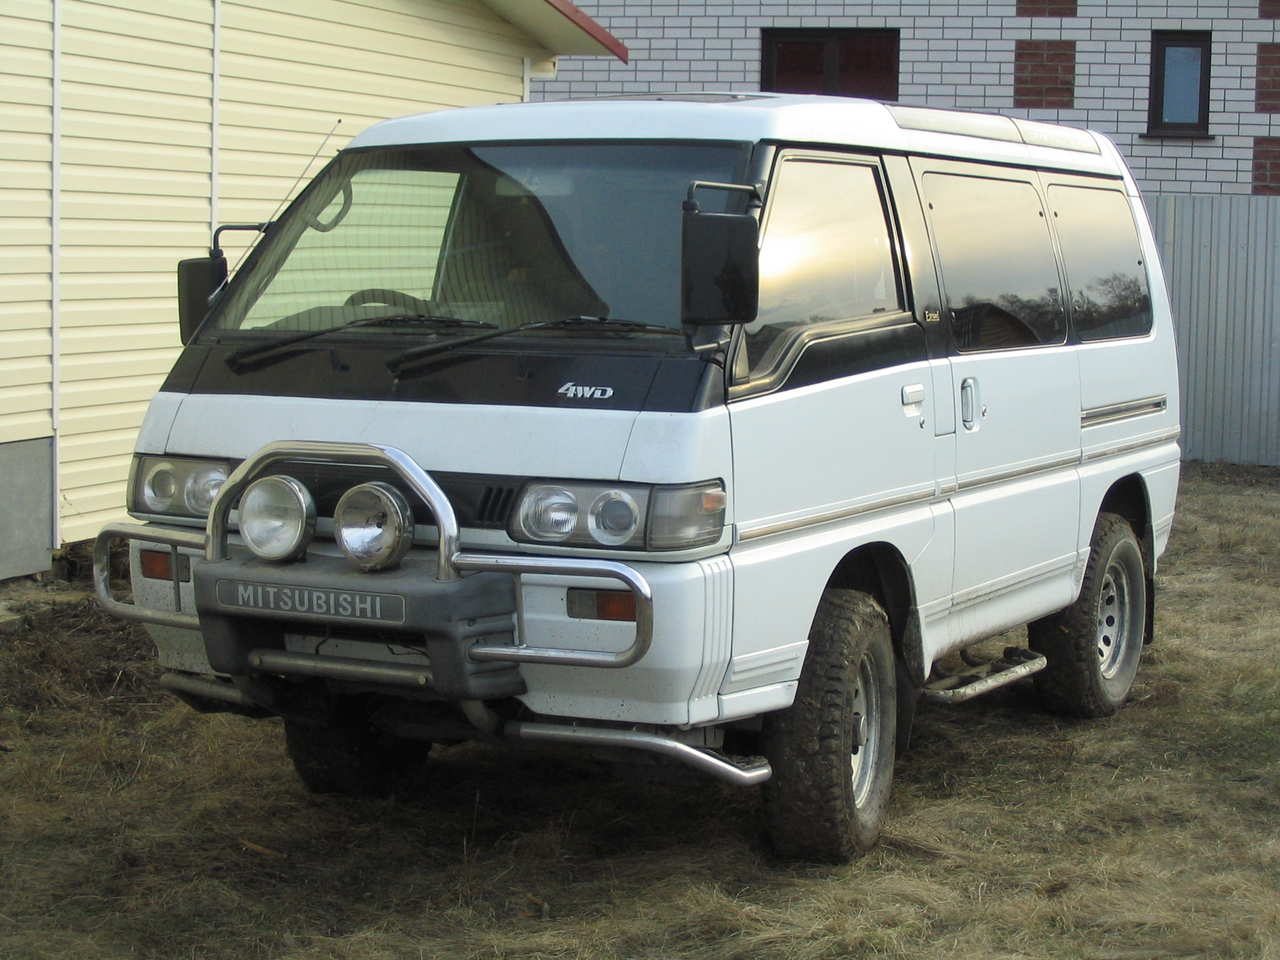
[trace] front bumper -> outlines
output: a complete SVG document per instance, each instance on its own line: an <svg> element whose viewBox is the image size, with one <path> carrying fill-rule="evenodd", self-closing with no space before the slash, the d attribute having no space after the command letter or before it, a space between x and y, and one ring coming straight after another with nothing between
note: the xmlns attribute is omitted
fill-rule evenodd
<svg viewBox="0 0 1280 960"><path fill-rule="evenodd" d="M219 635L233 658L222 666L244 667L253 649L244 650L243 611L229 612L226 592L220 593L219 582L268 583L275 587L339 590L349 583L350 568L312 573L313 564L269 565L232 556L228 541L229 512L247 485L269 466L284 460L314 459L386 466L430 506L440 535L434 565L412 564L394 573L406 591L404 597L404 629L416 632L452 638L455 650L466 639L464 657L468 663L546 664L615 669L632 666L647 654L653 635L653 593L648 581L632 567L616 561L471 553L460 551L457 520L449 500L430 476L400 449L376 444L282 442L268 445L241 464L225 483L213 505L203 534L132 524L110 524L99 533L94 548L94 584L100 603L116 616L163 626L200 630L205 636L212 666L219 670ZM514 613L515 579L525 575L604 578L620 582L636 596L635 640L619 652L530 646L524 643L517 623L506 642L469 642L495 631L465 632L456 623L470 619L467 610L487 608L486 617L506 614L503 601L509 598ZM196 613L159 609L124 603L112 597L109 581L111 542L121 539L168 546L176 557L180 548L199 549L205 556L197 581ZM297 610L256 609L253 620L297 620ZM350 679L363 682L368 678L353 667Z"/></svg>

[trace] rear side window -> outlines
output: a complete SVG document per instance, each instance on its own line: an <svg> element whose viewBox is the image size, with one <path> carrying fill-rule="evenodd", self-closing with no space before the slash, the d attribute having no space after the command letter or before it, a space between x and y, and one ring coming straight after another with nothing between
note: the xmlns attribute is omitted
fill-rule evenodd
<svg viewBox="0 0 1280 960"><path fill-rule="evenodd" d="M1053 211L1070 287L1072 323L1080 339L1086 341L1147 335L1152 327L1152 312L1147 276L1132 215L1125 195L1115 190L1055 185L1048 189L1049 204Z"/></svg>
<svg viewBox="0 0 1280 960"><path fill-rule="evenodd" d="M790 160L781 169L765 227L760 254L759 316L745 331L745 345L752 378L770 372L805 329L823 323L902 311L902 300L887 217L876 168L865 164Z"/></svg>
<svg viewBox="0 0 1280 960"><path fill-rule="evenodd" d="M923 180L940 261L955 344L962 351L987 350L1064 342L1066 330L1066 318L1060 290L1060 278L1045 216L1036 190L1027 182L930 172Z"/></svg>

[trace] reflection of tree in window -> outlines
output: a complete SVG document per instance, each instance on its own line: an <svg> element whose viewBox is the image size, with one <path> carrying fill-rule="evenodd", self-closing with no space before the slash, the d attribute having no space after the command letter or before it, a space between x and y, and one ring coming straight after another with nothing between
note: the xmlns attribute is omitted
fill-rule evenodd
<svg viewBox="0 0 1280 960"><path fill-rule="evenodd" d="M1052 329L1062 313L1059 290L1052 288L1041 298L1030 298L1009 294L998 297L995 302L966 298L963 306L953 309L953 321L958 345L963 349L995 349L1031 345L1041 342L1036 331Z"/></svg>
<svg viewBox="0 0 1280 960"><path fill-rule="evenodd" d="M960 350L986 350L1063 342L1065 335L1065 311L1057 265L1039 197L1030 183L959 175L929 173L924 180L950 310L953 336Z"/></svg>
<svg viewBox="0 0 1280 960"><path fill-rule="evenodd" d="M1077 327L1086 340L1131 335L1135 332L1144 332L1149 326L1151 303L1144 284L1136 275L1115 273L1091 283L1089 289L1097 292L1096 298L1082 291L1073 303L1073 315Z"/></svg>
<svg viewBox="0 0 1280 960"><path fill-rule="evenodd" d="M1148 284L1135 226L1126 198L1119 190L1054 185L1049 188L1048 197L1056 215L1057 229L1072 293L1072 324L1079 337L1085 341L1144 335L1150 331L1152 315Z"/></svg>

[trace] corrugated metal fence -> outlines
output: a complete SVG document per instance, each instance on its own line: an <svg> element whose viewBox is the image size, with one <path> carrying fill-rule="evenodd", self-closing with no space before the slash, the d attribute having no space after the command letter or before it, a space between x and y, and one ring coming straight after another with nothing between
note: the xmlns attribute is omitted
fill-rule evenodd
<svg viewBox="0 0 1280 960"><path fill-rule="evenodd" d="M1228 196L1185 196L1154 193L1145 197L1168 280L1177 334L1182 406L1182 444L1185 458L1280 466L1280 197Z"/></svg>

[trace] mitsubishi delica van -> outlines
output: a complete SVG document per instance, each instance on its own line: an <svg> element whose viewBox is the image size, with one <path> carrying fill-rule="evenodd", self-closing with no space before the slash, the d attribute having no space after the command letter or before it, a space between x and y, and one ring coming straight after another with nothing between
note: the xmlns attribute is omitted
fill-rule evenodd
<svg viewBox="0 0 1280 960"><path fill-rule="evenodd" d="M1152 632L1155 565L1169 538L1179 470L1177 373L1169 303L1150 228L1133 180L1112 143L1095 133L1015 119L840 99L756 94L525 104L445 111L386 121L357 136L271 224L231 278L219 247L178 267L183 351L144 419L129 484L128 509L138 523L109 525L96 542L96 588L108 610L150 624L168 688L198 709L282 717L288 752L308 789L373 792L425 762L429 746L478 739L553 744L635 766L679 764L736 785L760 784L770 842L783 855L841 861L871 846L885 818L893 770L920 697L953 703L1029 676L1048 710L1084 717L1108 716L1123 705ZM111 542L128 541L133 598L116 598L108 581ZM974 644L1026 623L1028 642L983 658Z"/></svg>

